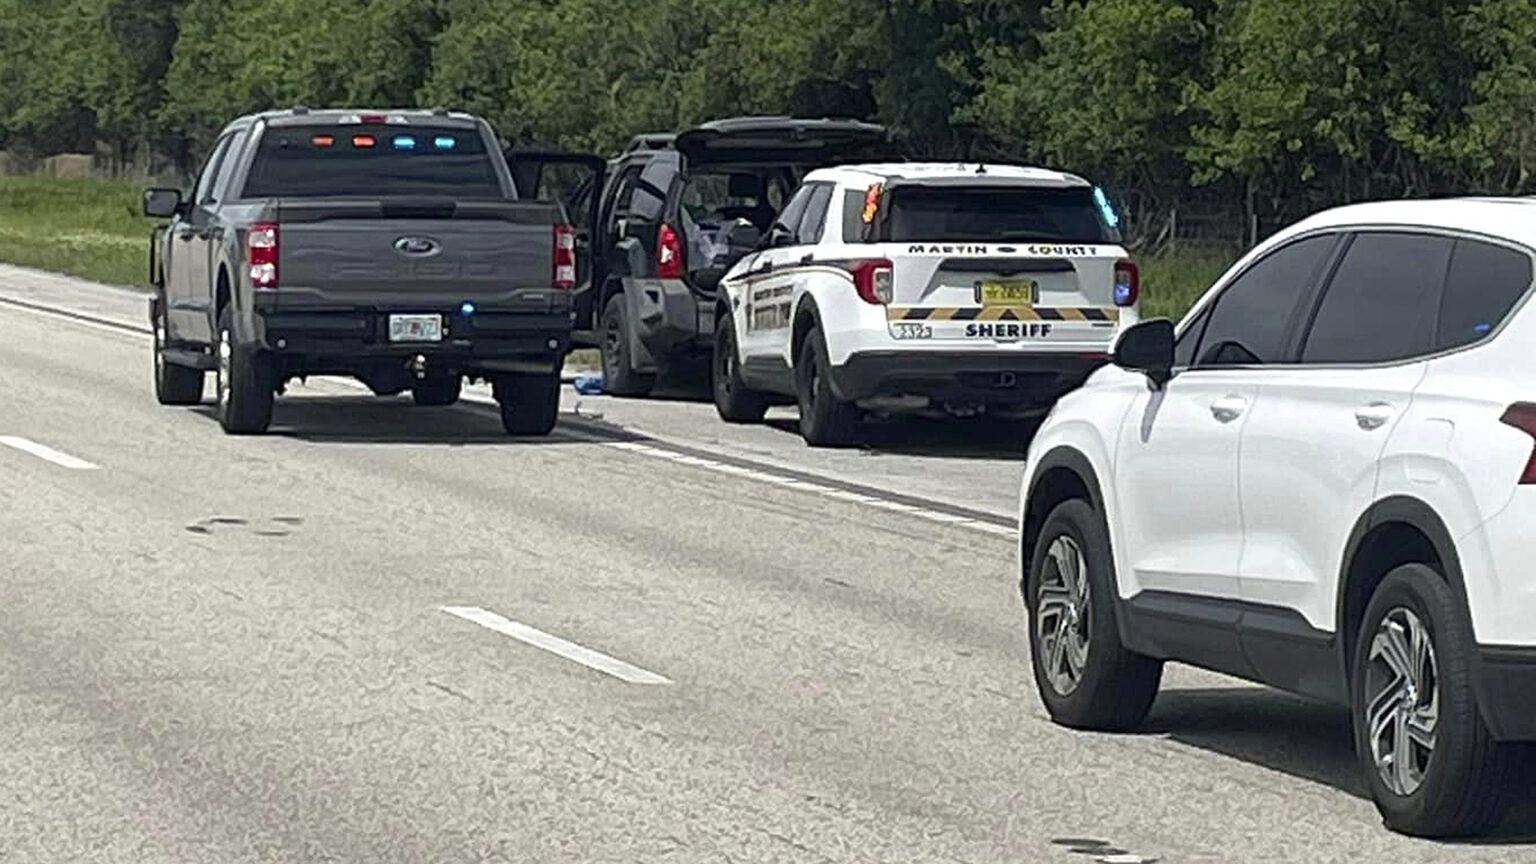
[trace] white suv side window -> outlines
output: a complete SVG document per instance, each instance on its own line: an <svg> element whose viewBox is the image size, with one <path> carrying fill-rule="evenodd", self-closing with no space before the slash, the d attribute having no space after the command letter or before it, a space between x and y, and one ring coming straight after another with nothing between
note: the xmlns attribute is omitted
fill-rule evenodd
<svg viewBox="0 0 1536 864"><path fill-rule="evenodd" d="M1431 354L1442 286L1455 242L1451 237L1422 234L1377 232L1355 235L1328 286L1302 350L1301 361L1306 364L1385 363Z"/></svg>
<svg viewBox="0 0 1536 864"><path fill-rule="evenodd" d="M1310 299L1320 271L1338 241L1336 235L1314 235L1284 246L1260 260L1237 277L1215 301L1194 354L1196 366L1259 365L1286 361L1287 335L1292 333L1304 300Z"/></svg>

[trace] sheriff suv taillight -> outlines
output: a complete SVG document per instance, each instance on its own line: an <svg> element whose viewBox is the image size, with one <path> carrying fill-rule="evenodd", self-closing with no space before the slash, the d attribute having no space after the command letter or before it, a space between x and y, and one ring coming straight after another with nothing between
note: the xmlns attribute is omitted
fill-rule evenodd
<svg viewBox="0 0 1536 864"><path fill-rule="evenodd" d="M554 251L553 258L554 263L553 284L557 290L574 290L576 283L575 231L569 224L558 223L553 228Z"/></svg>
<svg viewBox="0 0 1536 864"><path fill-rule="evenodd" d="M850 267L857 293L865 302L876 305L886 305L893 301L893 263L886 259L869 259L854 262Z"/></svg>
<svg viewBox="0 0 1536 864"><path fill-rule="evenodd" d="M246 238L246 254L249 274L253 288L269 290L278 288L279 275L278 271L279 231L278 225L270 223L260 223L249 226Z"/></svg>
<svg viewBox="0 0 1536 864"><path fill-rule="evenodd" d="M1129 260L1119 260L1114 267L1114 285L1113 298L1115 306L1126 307L1135 305L1139 297L1139 269L1137 264Z"/></svg>
<svg viewBox="0 0 1536 864"><path fill-rule="evenodd" d="M657 246L657 277L665 279L683 279L685 265L682 242L678 233L669 224L663 223L659 226Z"/></svg>
<svg viewBox="0 0 1536 864"><path fill-rule="evenodd" d="M1522 403L1511 404L1501 418L1501 422L1520 430L1533 438L1533 448L1518 482L1522 485L1536 485L1536 403Z"/></svg>

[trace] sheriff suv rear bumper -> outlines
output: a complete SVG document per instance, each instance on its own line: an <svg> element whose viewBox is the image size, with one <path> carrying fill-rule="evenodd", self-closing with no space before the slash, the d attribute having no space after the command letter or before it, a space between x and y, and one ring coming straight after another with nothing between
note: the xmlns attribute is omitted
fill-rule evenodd
<svg viewBox="0 0 1536 864"><path fill-rule="evenodd" d="M281 357L323 364L346 360L358 361L422 355L472 366L483 363L494 366L496 361L556 360L568 352L570 340L570 320L567 314L534 314L479 310L468 316L456 310L410 310L410 314L438 312L443 315L443 337L441 342L390 342L389 337L389 311L353 310L285 312L259 312L255 317L257 342L266 350Z"/></svg>
<svg viewBox="0 0 1536 864"><path fill-rule="evenodd" d="M868 351L851 354L845 363L830 370L832 390L844 402L878 397L924 396L936 401L973 402L1000 405L1047 405L1079 386L1095 370L1109 361L1108 354L1093 352L1036 353L961 351Z"/></svg>

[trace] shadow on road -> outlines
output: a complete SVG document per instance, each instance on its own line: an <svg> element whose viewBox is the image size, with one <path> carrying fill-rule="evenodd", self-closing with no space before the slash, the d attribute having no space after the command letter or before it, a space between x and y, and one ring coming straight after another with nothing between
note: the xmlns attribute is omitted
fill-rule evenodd
<svg viewBox="0 0 1536 864"><path fill-rule="evenodd" d="M415 406L409 397L382 398L365 396L278 398L268 434L314 443L477 445L517 446L591 443L590 438L563 434L561 425L548 437L512 437L504 431L495 406L463 402L454 407L424 408ZM212 404L193 407L193 412L210 420L217 418ZM620 441L619 434L606 436Z"/></svg>
<svg viewBox="0 0 1536 864"><path fill-rule="evenodd" d="M937 420L913 417L894 417L889 419L868 420L861 425L859 449L878 454L982 460L1024 460L1029 443L1038 427L1038 422L1009 422L992 419L958 420ZM788 418L770 418L765 424L781 432L799 437L798 420Z"/></svg>
<svg viewBox="0 0 1536 864"><path fill-rule="evenodd" d="M1369 799L1369 792L1355 754L1348 710L1270 689L1236 687L1232 688L1164 690L1155 702L1146 730L1178 742L1334 788L1362 799ZM1536 794L1527 793L1516 804L1502 826L1491 835L1455 842L1473 845L1536 844ZM1536 765L1529 760L1517 788L1526 790L1536 789Z"/></svg>

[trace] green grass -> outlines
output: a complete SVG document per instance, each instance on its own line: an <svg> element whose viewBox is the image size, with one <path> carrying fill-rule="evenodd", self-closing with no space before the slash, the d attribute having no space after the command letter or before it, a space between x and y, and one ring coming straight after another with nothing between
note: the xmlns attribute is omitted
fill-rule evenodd
<svg viewBox="0 0 1536 864"><path fill-rule="evenodd" d="M1144 318L1168 317L1177 322L1190 307L1230 266L1234 258L1210 254L1191 254L1187 253L1140 260L1142 292L1141 313Z"/></svg>
<svg viewBox="0 0 1536 864"><path fill-rule="evenodd" d="M143 286L147 279L148 236L155 222L141 216L141 186L116 181L35 177L0 177L0 262L24 265L120 285Z"/></svg>

